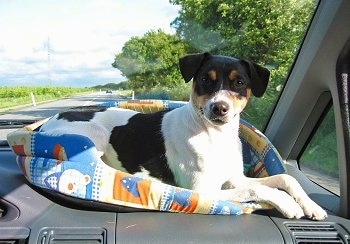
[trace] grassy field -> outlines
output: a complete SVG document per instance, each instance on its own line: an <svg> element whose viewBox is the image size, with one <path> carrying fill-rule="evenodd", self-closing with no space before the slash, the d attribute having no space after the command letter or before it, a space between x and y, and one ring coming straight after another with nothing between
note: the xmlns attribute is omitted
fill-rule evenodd
<svg viewBox="0 0 350 244"><path fill-rule="evenodd" d="M86 92L91 91L91 89L85 88L80 88L58 87L34 87L16 86L14 87L0 87L0 109L8 108L10 107L28 104L32 103L31 97L31 93L34 93L36 103L41 103L39 102L62 98L72 96L72 95Z"/></svg>

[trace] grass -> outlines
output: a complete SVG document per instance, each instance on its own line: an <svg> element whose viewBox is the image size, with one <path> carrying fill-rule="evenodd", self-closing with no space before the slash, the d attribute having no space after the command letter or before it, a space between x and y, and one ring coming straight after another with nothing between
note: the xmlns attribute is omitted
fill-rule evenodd
<svg viewBox="0 0 350 244"><path fill-rule="evenodd" d="M183 84L174 88L168 89L170 88L156 87L151 90L144 91L140 90L139 91L135 91L135 98L138 99L162 99L166 100L185 101L189 101L190 88L190 84Z"/></svg>
<svg viewBox="0 0 350 244"><path fill-rule="evenodd" d="M32 103L31 94L32 92L35 96L35 100L38 104L40 102L62 98L71 96L77 94L86 92L91 91L91 89L85 88L56 87L34 87L18 86L13 87L0 87L0 109L2 109L16 106L28 104Z"/></svg>

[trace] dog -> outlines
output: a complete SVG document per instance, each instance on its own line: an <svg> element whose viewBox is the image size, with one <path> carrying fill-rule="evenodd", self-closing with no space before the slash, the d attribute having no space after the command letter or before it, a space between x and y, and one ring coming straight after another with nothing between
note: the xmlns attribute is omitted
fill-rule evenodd
<svg viewBox="0 0 350 244"><path fill-rule="evenodd" d="M296 179L286 174L276 175L264 178L248 178L243 173L243 167L242 146L239 137L239 128L240 114L245 107L251 95L261 97L267 88L270 72L265 68L253 62L226 56L212 55L208 53L198 53L187 55L179 59L179 69L186 83L193 79L190 101L182 107L169 111L162 111L150 114L144 114L125 109L96 106L77 107L58 114L42 125L41 130L56 136L67 133L84 135L91 139L100 153L103 161L114 168L145 178L157 179L163 182L194 190L203 194L207 194L222 200L237 201L261 201L268 202L281 212L287 218L300 218L304 216L317 220L322 220L327 216L326 212L308 197Z"/></svg>

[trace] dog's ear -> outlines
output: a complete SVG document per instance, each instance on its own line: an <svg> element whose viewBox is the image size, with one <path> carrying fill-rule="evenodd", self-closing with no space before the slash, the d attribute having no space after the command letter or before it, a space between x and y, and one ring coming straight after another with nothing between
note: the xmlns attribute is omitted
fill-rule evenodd
<svg viewBox="0 0 350 244"><path fill-rule="evenodd" d="M250 61L245 60L241 60L241 61L246 68L250 79L251 79L251 86L252 92L255 97L260 97L265 93L267 86L269 80L270 74L269 70L257 64Z"/></svg>
<svg viewBox="0 0 350 244"><path fill-rule="evenodd" d="M180 71L186 83L190 81L195 75L200 67L202 63L210 54L206 52L204 53L191 54L181 57L179 60L179 65Z"/></svg>

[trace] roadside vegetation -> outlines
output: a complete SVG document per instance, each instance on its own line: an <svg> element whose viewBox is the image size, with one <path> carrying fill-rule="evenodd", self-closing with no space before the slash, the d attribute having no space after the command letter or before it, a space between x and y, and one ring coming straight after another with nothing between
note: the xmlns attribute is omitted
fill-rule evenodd
<svg viewBox="0 0 350 244"><path fill-rule="evenodd" d="M266 1L246 0L238 1L234 0L228 1L169 0L172 4L180 6L179 15L170 25L176 30L176 34L167 34L160 30L152 30L141 36L136 36L127 41L120 52L116 54L112 66L120 70L127 79L125 88L135 90L135 98L152 98L178 100L189 100L190 85L185 84L178 70L178 59L185 54L197 52L207 52L250 60L266 67L270 70L271 76L267 90L263 97L258 99L252 98L241 116L262 131L267 122L281 91L307 29L313 12L317 5L317 1L313 0L298 1L294 0L281 1L277 0ZM338 171L336 153L330 153L329 144L334 143L330 140L323 139L332 137L328 130L333 126L326 129L322 128L321 136L309 146L303 159L304 165L336 176ZM319 155L323 155L325 160L320 160ZM334 122L334 116L328 120Z"/></svg>
<svg viewBox="0 0 350 244"><path fill-rule="evenodd" d="M169 0L172 4L180 6L179 15L170 25L176 30L175 34L168 34L160 30L150 30L142 36L134 36L125 43L121 51L115 55L112 66L120 70L127 79L126 88L134 90L139 97L150 96L160 98L168 98L176 100L188 100L188 86L185 85L178 69L178 59L185 54L197 52L207 52L250 60L269 68L271 72L271 77L267 91L262 99L251 99L250 103L245 112L244 117L258 128L263 129L284 84L284 82L304 35L315 7L315 0L298 1L294 0L280 1L276 0L266 1L246 0L242 1L226 1L222 0L212 1L203 1L191 0Z"/></svg>
<svg viewBox="0 0 350 244"><path fill-rule="evenodd" d="M337 146L335 126L334 111L333 106L327 114L323 120L320 124L320 128L317 130L315 135L312 139L302 155L300 159L301 168L304 166L311 169L321 172L334 177L339 177L338 159L337 150ZM316 160L317 164L314 164Z"/></svg>
<svg viewBox="0 0 350 244"><path fill-rule="evenodd" d="M86 92L91 91L91 89L85 88L58 87L49 87L51 86L43 87L35 87L17 86L14 87L0 87L0 109L2 109L22 105L29 104L33 103L32 102L31 92L34 96L36 104L37 103L71 96L77 94Z"/></svg>

